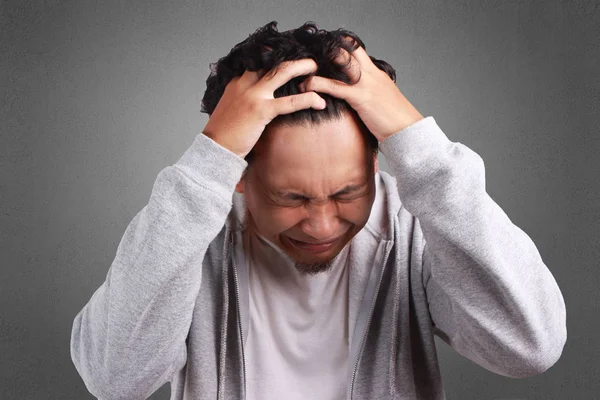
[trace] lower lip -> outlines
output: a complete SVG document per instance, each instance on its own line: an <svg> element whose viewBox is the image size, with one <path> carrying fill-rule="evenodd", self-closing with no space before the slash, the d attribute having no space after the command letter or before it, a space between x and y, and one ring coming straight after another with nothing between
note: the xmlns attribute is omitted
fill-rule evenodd
<svg viewBox="0 0 600 400"><path fill-rule="evenodd" d="M327 244L310 244L302 242L296 241L290 238L288 238L291 243L296 247L302 250L318 253L323 252L333 247L337 240Z"/></svg>

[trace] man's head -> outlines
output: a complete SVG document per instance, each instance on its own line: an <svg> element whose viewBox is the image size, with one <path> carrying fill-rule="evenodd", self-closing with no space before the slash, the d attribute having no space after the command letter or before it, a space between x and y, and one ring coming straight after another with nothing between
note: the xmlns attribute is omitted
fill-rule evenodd
<svg viewBox="0 0 600 400"><path fill-rule="evenodd" d="M282 249L296 262L296 267L303 273L317 273L327 269L333 259L367 222L375 196L375 174L378 168L377 161L378 142L347 102L324 93L318 93L328 102L324 110L307 109L279 116L272 120L251 152L245 158L249 165L236 188L246 199L248 227L265 237ZM246 40L236 45L228 55L211 66L212 73L207 80L207 88L202 103L202 112L212 113L229 82L234 77L242 75L246 69L253 71L273 69L284 61L311 57L318 63L317 75L351 83L340 67L332 61L340 47L352 52L358 45L365 47L363 43L354 33L340 29L332 31L319 30L314 23L308 22L298 29L279 33L276 29L277 22L273 21L258 30ZM274 92L276 98L300 93L298 86L307 76L302 76L291 80ZM374 63L395 81L395 72L389 64L371 57ZM332 245L325 246L305 245L333 241ZM344 37L354 38L354 47L344 41Z"/></svg>
<svg viewBox="0 0 600 400"><path fill-rule="evenodd" d="M300 126L281 125L269 126L266 137L255 146L255 158L235 190L244 194L249 226L282 249L295 261L297 269L306 273L315 273L328 269L330 262L367 222L375 196L375 185L374 176L377 170L377 157L369 147L354 114L348 114L337 120L332 120L315 125L307 124ZM297 242L323 243L336 240L325 249L315 249Z"/></svg>

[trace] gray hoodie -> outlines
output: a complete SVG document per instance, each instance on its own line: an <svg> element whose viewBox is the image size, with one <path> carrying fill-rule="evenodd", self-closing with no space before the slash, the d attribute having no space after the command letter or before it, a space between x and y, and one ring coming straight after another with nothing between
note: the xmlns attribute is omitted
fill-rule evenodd
<svg viewBox="0 0 600 400"><path fill-rule="evenodd" d="M484 164L480 156L463 144L450 141L430 115L379 143L393 173L376 173L377 193L368 224L351 240L349 296L360 299L355 325L351 332L347 387L347 399L445 399L434 339L435 334L458 353L494 373L517 379L543 373L559 359L567 337L565 304L559 288L532 241L486 193ZM247 270L238 249L244 224L242 208L234 189L248 163L200 133L180 159L158 173L149 201L127 226L104 282L74 319L71 337L71 357L88 390L100 399L145 399L170 380L173 399L244 399L245 362L242 335L248 320Z"/></svg>

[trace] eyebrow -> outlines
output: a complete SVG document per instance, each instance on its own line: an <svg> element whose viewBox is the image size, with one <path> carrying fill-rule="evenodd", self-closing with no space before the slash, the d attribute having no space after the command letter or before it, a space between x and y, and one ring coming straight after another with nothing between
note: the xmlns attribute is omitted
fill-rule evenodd
<svg viewBox="0 0 600 400"><path fill-rule="evenodd" d="M354 192L364 187L367 184L365 183L361 184L348 185L341 190L331 196L337 196ZM287 191L283 190L285 191L281 191L275 192L276 196L285 198L297 196L302 197L311 198L303 194L291 191Z"/></svg>

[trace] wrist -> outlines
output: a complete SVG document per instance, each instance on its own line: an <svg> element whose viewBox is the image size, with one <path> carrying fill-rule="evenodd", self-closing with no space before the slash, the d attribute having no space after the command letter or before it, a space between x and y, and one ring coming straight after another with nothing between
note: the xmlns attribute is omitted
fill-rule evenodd
<svg viewBox="0 0 600 400"><path fill-rule="evenodd" d="M379 141L382 142L388 138L400 132L419 121L423 120L424 118L415 108L411 113L404 115L400 118L398 120L393 126L394 126L391 131L384 135L382 137Z"/></svg>
<svg viewBox="0 0 600 400"><path fill-rule="evenodd" d="M203 131L202 130L202 134L210 139L215 143L226 150L233 154L242 159L244 159L248 153L249 152L245 152L238 150L233 146L225 140L221 139L219 136L210 134L210 133Z"/></svg>

